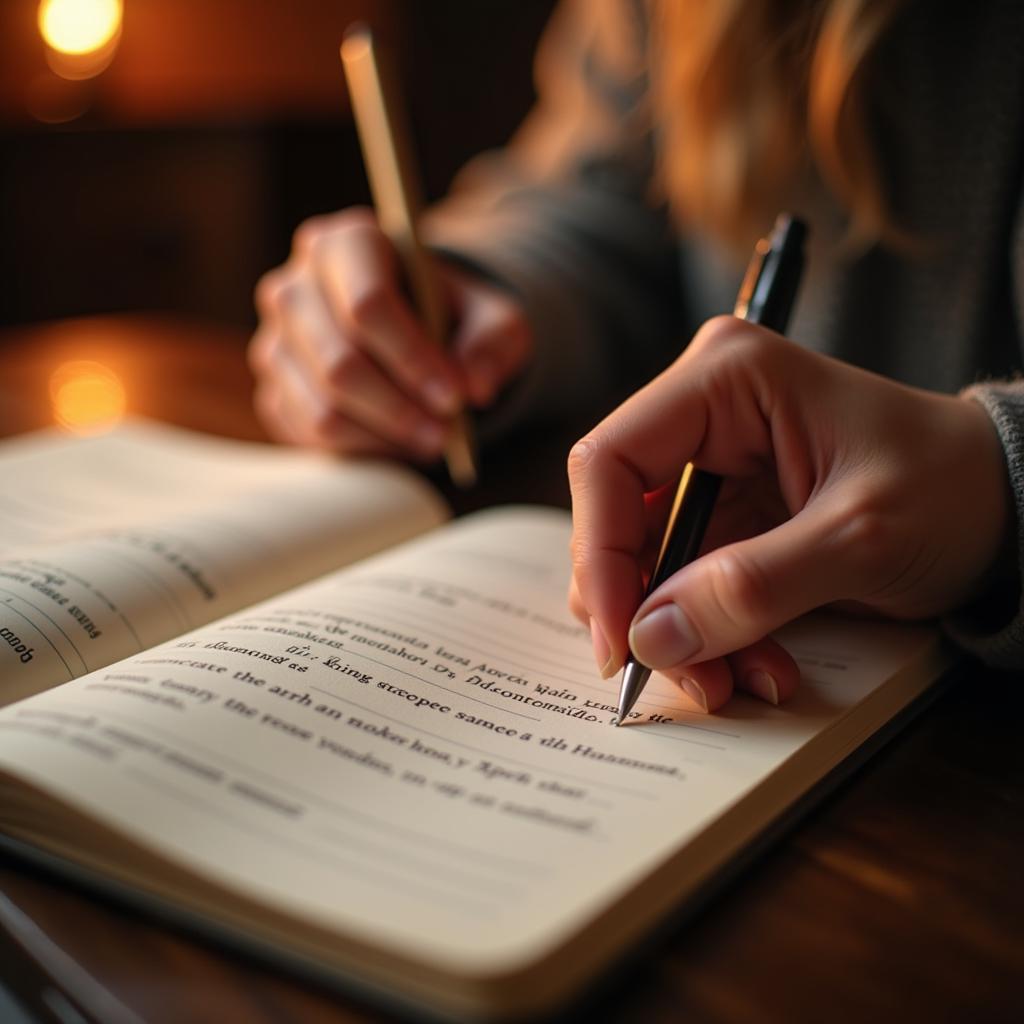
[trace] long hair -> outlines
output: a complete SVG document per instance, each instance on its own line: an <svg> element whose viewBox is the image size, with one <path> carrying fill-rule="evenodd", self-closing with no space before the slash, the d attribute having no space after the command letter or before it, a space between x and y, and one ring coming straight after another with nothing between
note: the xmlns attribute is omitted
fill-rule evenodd
<svg viewBox="0 0 1024 1024"><path fill-rule="evenodd" d="M871 55L902 0L653 0L651 100L659 132L659 182L676 215L685 223L698 226L742 250L769 225L778 209L788 206L810 174L816 173L829 187L849 215L849 237L855 241L899 240L901 233L891 218L867 121L865 72Z"/></svg>

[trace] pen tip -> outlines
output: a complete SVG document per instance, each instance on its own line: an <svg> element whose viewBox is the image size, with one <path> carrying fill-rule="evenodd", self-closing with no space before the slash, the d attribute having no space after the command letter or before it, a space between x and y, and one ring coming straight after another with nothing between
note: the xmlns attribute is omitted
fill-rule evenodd
<svg viewBox="0 0 1024 1024"><path fill-rule="evenodd" d="M631 658L627 660L623 673L618 704L617 724L621 724L626 719L639 697L652 671Z"/></svg>

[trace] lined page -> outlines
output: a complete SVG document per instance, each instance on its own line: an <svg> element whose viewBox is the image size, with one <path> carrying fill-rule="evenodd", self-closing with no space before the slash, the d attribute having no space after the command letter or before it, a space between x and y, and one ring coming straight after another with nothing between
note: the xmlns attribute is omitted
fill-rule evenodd
<svg viewBox="0 0 1024 1024"><path fill-rule="evenodd" d="M791 629L786 642L805 661L806 681L797 700L778 708L738 696L721 715L690 714L672 686L656 682L644 693L631 726L610 727L616 683L597 678L587 634L566 612L568 517L548 509L479 513L411 544L230 617L180 639L0 712L0 767L29 778L163 854L267 905L457 971L490 970L537 958L602 910L863 699L931 642L928 630L827 619Z"/></svg>
<svg viewBox="0 0 1024 1024"><path fill-rule="evenodd" d="M92 439L75 439L51 431L0 444L0 469L6 481L0 502L0 704L76 677L290 586L430 528L446 518L441 503L415 475L385 464L349 464L249 443L228 441L140 422Z"/></svg>

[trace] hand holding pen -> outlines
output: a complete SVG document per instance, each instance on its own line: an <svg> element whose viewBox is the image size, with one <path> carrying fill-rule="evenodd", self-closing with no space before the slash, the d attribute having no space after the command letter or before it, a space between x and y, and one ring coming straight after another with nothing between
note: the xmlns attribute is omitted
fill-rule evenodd
<svg viewBox="0 0 1024 1024"><path fill-rule="evenodd" d="M700 711L715 711L739 688L776 705L790 696L800 683L798 665L769 635L806 611L836 602L897 618L928 618L975 599L996 571L1009 526L1005 460L987 412L971 399L917 390L799 347L766 327L722 316L704 324L678 361L611 414L575 446L569 460L574 519L572 607L590 625L598 668L607 679L622 670L628 655L677 682ZM665 525L665 508L687 463L724 479L697 556L645 593L645 576L654 565ZM630 717L639 721L659 707L641 696Z"/></svg>
<svg viewBox="0 0 1024 1024"><path fill-rule="evenodd" d="M759 241L740 287L734 311L737 318L781 332L785 331L803 271L806 228L803 222L781 214L771 235ZM659 552L646 588L645 598L679 570L698 556L722 482L720 477L687 463L676 489ZM634 707L652 671L631 652L626 658L617 709L616 725L622 724ZM778 703L777 685L767 696ZM774 683L775 676L767 676Z"/></svg>

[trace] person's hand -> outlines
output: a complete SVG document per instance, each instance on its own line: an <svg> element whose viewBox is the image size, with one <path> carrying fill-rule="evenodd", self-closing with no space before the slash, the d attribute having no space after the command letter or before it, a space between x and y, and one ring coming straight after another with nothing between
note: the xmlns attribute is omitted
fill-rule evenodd
<svg viewBox="0 0 1024 1024"><path fill-rule="evenodd" d="M453 337L446 351L427 338L402 291L399 258L369 210L354 208L305 222L296 232L292 255L284 265L266 274L257 285L256 299L261 321L249 349L250 363L256 379L256 408L270 434L280 440L347 453L433 459L442 452L450 419L463 405L487 406L510 379L522 369L532 353L532 337L520 306L511 295L475 276L438 260L438 274L453 318Z"/></svg>
<svg viewBox="0 0 1024 1024"><path fill-rule="evenodd" d="M1004 456L989 417L975 401L910 388L800 348L771 332L727 316L707 323L675 364L637 393L574 446L569 461L574 516L572 607L591 627L597 661L606 678L621 669L629 645L638 660L676 680L704 711L725 703L736 685L777 704L796 690L800 673L792 658L768 637L771 631L808 610L836 601L899 619L926 619L978 597L1010 531L1012 508ZM650 568L664 521L664 499L687 461L726 478L701 554L642 602L645 569Z"/></svg>

